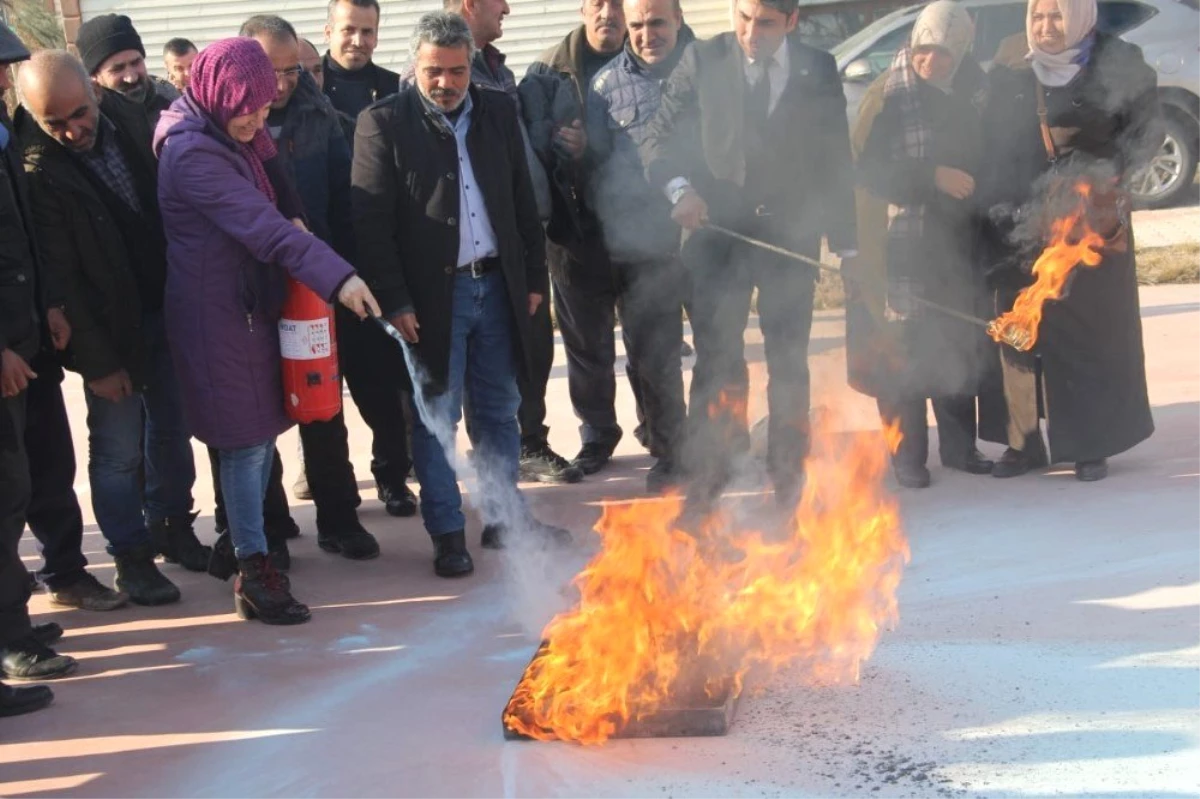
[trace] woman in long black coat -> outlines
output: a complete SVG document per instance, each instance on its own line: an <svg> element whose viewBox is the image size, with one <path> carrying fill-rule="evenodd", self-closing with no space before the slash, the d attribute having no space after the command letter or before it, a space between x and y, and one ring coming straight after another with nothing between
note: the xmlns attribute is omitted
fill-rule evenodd
<svg viewBox="0 0 1200 799"><path fill-rule="evenodd" d="M926 407L931 398L939 432L939 455L944 466L977 474L989 474L993 465L976 450L976 395L984 370L985 357L996 357L982 329L919 304L920 298L970 314L980 313L986 297L974 258L980 224L973 193L983 158L983 138L979 110L986 78L967 52L974 36L971 18L958 3L942 0L925 7L915 24L911 40L865 97L852 137L858 175L857 203L860 255L847 265L847 329L849 381L854 388L876 398L884 423L898 422L903 437L892 465L901 486L928 486Z"/></svg>
<svg viewBox="0 0 1200 799"><path fill-rule="evenodd" d="M1036 345L1030 354L1002 347L1007 417L983 420L984 436L1009 445L993 472L996 477L1013 477L1051 462L1073 462L1079 480L1099 480L1107 475L1107 458L1130 448L1152 435L1153 427L1147 392L1133 240L1123 184L1161 145L1155 72L1145 64L1140 48L1095 30L1096 0L1030 0L1027 18L1028 55L1018 63L994 66L984 121L990 165L981 190L991 210L989 259L998 312L1010 309L1018 291L1032 282L1031 265L1047 242L1049 221L1077 203L1077 185L1091 186L1087 223L1106 239L1099 266L1075 268L1063 299L1046 303ZM1048 455L1039 429L1039 417L1047 419ZM1045 131L1039 121L1039 94L1044 104Z"/></svg>

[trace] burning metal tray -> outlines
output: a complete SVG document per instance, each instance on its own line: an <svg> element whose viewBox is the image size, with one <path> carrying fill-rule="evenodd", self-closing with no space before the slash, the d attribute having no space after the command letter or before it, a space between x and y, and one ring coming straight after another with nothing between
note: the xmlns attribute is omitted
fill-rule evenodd
<svg viewBox="0 0 1200 799"><path fill-rule="evenodd" d="M725 736L733 723L739 697L732 692L731 682L728 689L719 697L702 696L694 701L681 702L673 706L660 706L654 713L640 717L635 714L622 726L618 727L611 737L618 738L707 737ZM516 688L501 717L504 738L508 740L536 740L511 728L504 720L510 713L516 699ZM545 643L538 648L518 683L517 688L526 679L533 665L545 650Z"/></svg>

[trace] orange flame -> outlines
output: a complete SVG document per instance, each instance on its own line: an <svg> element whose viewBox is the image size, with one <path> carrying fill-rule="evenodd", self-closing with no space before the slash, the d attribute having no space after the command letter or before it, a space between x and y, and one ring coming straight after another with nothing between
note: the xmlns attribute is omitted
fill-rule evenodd
<svg viewBox="0 0 1200 799"><path fill-rule="evenodd" d="M603 547L575 579L581 598L576 607L555 617L544 629L542 649L526 672L503 715L506 726L529 737L601 744L632 719L648 717L670 700L697 707L697 698L740 691L749 670L800 666L809 682L824 684L856 681L861 663L873 653L881 628L898 620L896 593L909 552L894 500L882 487L888 459L875 433L836 434L827 420L815 428L803 496L781 535L767 536L757 531L721 532L726 520L709 518L699 539L679 529L676 522L683 504L679 496L607 505L597 525Z"/></svg>
<svg viewBox="0 0 1200 799"><path fill-rule="evenodd" d="M1049 300L1060 299L1070 273L1081 263L1089 267L1099 266L1103 259L1101 251L1105 243L1104 237L1088 226L1086 215L1091 188L1088 184L1081 182L1074 187L1079 199L1075 207L1067 216L1052 221L1050 242L1031 268L1036 281L1018 294L1012 309L991 322L986 331L995 341L1008 344L1021 351L1031 350L1036 343L1044 305Z"/></svg>
<svg viewBox="0 0 1200 799"><path fill-rule="evenodd" d="M748 399L746 393L732 388L723 388L719 390L717 398L709 404L707 411L709 419L715 419L725 416L738 420L745 424L748 417Z"/></svg>

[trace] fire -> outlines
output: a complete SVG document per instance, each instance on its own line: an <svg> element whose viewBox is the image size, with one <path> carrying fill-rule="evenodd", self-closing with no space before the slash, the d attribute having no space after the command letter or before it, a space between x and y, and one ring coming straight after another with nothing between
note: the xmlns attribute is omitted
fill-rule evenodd
<svg viewBox="0 0 1200 799"><path fill-rule="evenodd" d="M1091 189L1088 184L1081 182L1074 187L1079 198L1073 210L1065 216L1052 222L1050 242L1031 268L1036 282L1019 292L1012 309L991 322L987 329L989 334L995 341L1008 344L1021 351L1030 351L1036 343L1045 302L1060 298L1069 276L1079 263L1096 268L1103 260L1102 249L1105 243L1104 237L1092 229L1087 223L1086 212Z"/></svg>
<svg viewBox="0 0 1200 799"><path fill-rule="evenodd" d="M717 398L708 405L708 416L711 420L726 416L739 421L745 426L748 416L748 400L746 393L732 388L723 388L719 390Z"/></svg>
<svg viewBox="0 0 1200 799"><path fill-rule="evenodd" d="M816 684L854 682L862 662L872 654L882 629L898 620L896 593L909 552L894 499L882 488L888 459L876 433L836 433L827 419L816 426L803 495L783 530L771 535L751 530L724 533L728 519L711 517L696 536L678 529L681 497L607 505L596 528L603 543L600 551L574 580L581 599L574 608L554 618L543 631L544 644L515 691L503 717L507 728L534 738L601 744L632 719L649 716L670 700L696 708L707 698L740 692L749 672L797 666L804 678ZM891 428L888 441L898 441L898 430Z"/></svg>

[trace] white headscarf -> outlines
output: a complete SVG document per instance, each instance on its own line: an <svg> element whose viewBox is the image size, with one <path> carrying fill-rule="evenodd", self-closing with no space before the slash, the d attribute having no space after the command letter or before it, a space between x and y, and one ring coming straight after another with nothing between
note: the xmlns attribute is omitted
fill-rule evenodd
<svg viewBox="0 0 1200 799"><path fill-rule="evenodd" d="M1032 16L1037 0L1029 0L1026 19L1027 42L1030 50L1027 57L1041 85L1057 87L1066 85L1078 74L1082 65L1080 45L1095 27L1097 20L1097 0L1056 0L1063 19L1066 47L1062 52L1055 54L1047 53L1039 48L1033 35Z"/></svg>
<svg viewBox="0 0 1200 799"><path fill-rule="evenodd" d="M956 0L936 0L925 7L915 21L910 40L910 47L914 50L923 46L935 46L946 50L954 58L954 67L944 85L932 84L944 91L949 91L952 79L963 59L970 50L974 37L974 25L968 12Z"/></svg>

